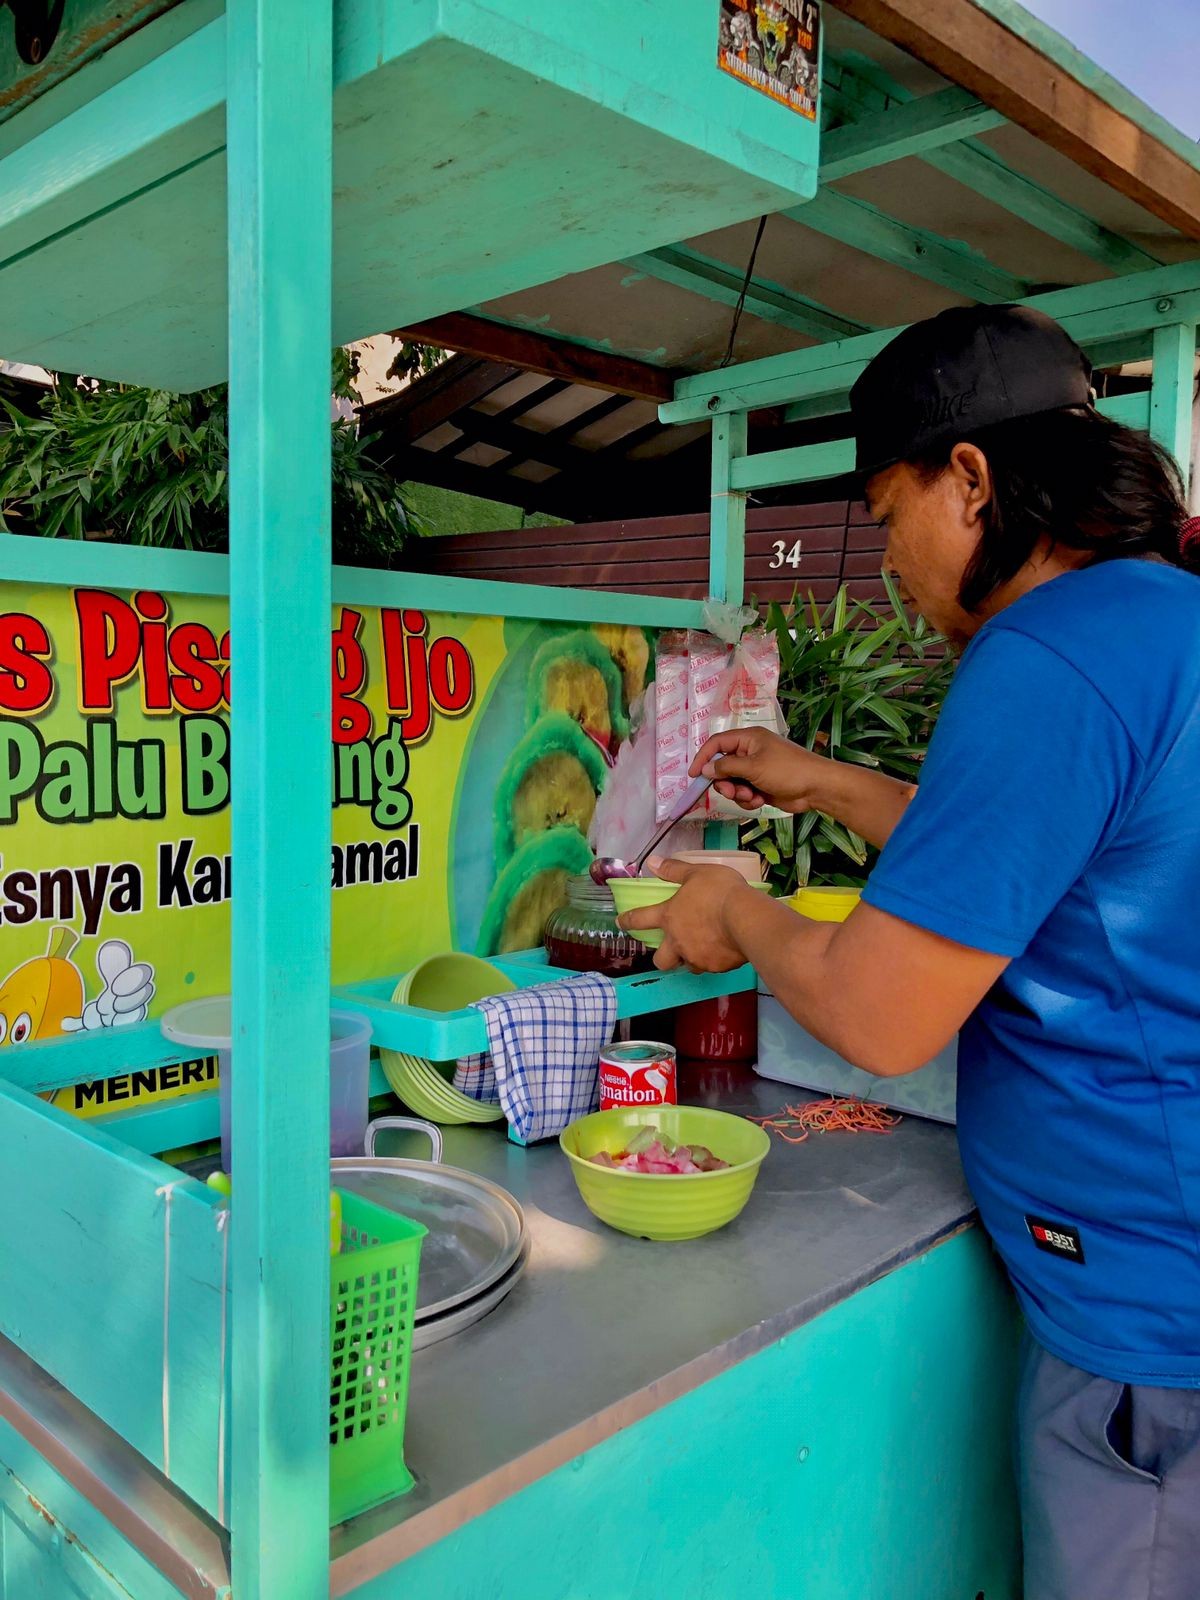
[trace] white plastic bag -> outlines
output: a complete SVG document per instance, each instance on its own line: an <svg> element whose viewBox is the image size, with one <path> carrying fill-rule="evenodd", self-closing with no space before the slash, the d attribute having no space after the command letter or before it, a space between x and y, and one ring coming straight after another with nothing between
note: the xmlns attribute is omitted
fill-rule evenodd
<svg viewBox="0 0 1200 1600"><path fill-rule="evenodd" d="M599 798L589 831L589 841L597 855L631 861L650 839L656 826L656 706L658 682L650 684L639 709L633 713L634 728L632 737L621 745L614 767ZM699 848L703 840L698 822L684 822L672 830L658 852L664 855ZM681 739L679 752L684 776L679 792L686 786L687 744Z"/></svg>
<svg viewBox="0 0 1200 1600"><path fill-rule="evenodd" d="M656 654L657 707L655 753L655 784L656 820L662 822L687 787L690 762L711 734L734 728L763 726L786 735L786 723L778 703L779 658L776 637L762 626L754 609L710 601L705 608L706 630L673 631L660 636ZM747 813L711 790L690 816L699 819L745 819ZM758 815L783 816L775 808L764 808Z"/></svg>

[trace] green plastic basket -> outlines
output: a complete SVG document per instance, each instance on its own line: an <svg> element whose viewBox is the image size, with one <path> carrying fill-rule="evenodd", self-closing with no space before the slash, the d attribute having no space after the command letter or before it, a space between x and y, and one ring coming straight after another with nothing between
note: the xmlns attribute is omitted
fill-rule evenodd
<svg viewBox="0 0 1200 1600"><path fill-rule="evenodd" d="M421 1243L427 1231L423 1226L341 1189L342 1239L341 1253L331 1257L330 1460L330 1522L338 1522L411 1489L414 1480L405 1463L403 1448Z"/></svg>

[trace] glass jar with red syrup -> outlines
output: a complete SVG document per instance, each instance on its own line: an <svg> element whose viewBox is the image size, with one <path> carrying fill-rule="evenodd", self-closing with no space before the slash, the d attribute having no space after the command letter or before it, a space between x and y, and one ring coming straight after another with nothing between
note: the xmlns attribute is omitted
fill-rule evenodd
<svg viewBox="0 0 1200 1600"><path fill-rule="evenodd" d="M599 972L614 978L648 969L652 963L652 952L642 943L620 929L612 893L608 887L595 884L588 875L568 878L566 903L552 914L545 928L544 943L550 966L580 972Z"/></svg>

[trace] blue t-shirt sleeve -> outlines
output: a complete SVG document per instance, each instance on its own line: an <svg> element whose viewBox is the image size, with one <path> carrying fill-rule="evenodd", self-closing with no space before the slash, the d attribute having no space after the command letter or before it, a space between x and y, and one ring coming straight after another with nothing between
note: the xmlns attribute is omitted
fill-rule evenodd
<svg viewBox="0 0 1200 1600"><path fill-rule="evenodd" d="M1009 628L991 627L975 640L960 665L931 742L917 793L884 850L863 896L868 904L964 945L1011 958L1022 954L1046 918L1089 867L1134 799L1142 764L1124 724L1087 677L1045 643Z"/></svg>

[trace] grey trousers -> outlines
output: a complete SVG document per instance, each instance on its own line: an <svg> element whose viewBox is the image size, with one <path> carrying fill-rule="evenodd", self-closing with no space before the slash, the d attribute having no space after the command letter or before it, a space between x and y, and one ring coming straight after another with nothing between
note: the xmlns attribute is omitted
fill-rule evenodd
<svg viewBox="0 0 1200 1600"><path fill-rule="evenodd" d="M1019 1394L1018 1441L1026 1600L1200 1600L1200 1390L1130 1386L1091 1375L1050 1355L1026 1334Z"/></svg>

